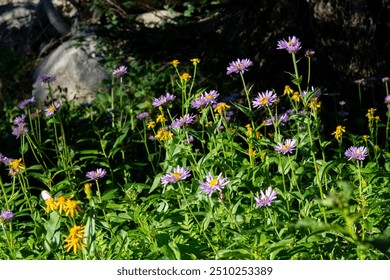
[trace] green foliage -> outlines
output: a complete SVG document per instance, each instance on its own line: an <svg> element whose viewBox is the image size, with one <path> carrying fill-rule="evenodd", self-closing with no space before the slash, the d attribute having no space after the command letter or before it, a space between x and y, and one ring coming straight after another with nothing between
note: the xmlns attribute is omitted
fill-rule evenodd
<svg viewBox="0 0 390 280"><path fill-rule="evenodd" d="M387 259L389 255L389 168L388 133L381 139L377 131L387 131L389 124L380 127L372 113L363 132L371 137L349 134L347 129L338 128L333 135L323 135L319 114L321 98L299 74L296 66L292 79L296 87L289 93L277 92L277 103L262 98L254 109L253 87L247 87L243 73L236 73L225 79L241 79L244 89L243 100L232 100L223 95L212 96L212 88L203 88L198 77L202 63L195 59L162 66L147 62L129 60L127 72L108 80L91 104L78 104L61 100L50 100L53 115L45 115L45 107L38 103L30 104L23 109L7 107L7 119L1 121L0 127L9 133L17 124L12 123L17 116L26 115L23 126L30 130L13 139L11 147L2 149L2 170L0 185L0 210L11 210L16 216L11 220L0 218L1 231L0 258L5 259L277 259ZM365 146L368 152L364 160L348 159L343 153L349 146ZM269 186L277 193L275 199L270 199ZM210 103L196 106L201 96ZM183 177L181 168L188 169L190 176ZM282 107L293 109L281 113ZM112 71L117 61L108 66ZM294 140L293 144L287 144L286 140Z"/></svg>

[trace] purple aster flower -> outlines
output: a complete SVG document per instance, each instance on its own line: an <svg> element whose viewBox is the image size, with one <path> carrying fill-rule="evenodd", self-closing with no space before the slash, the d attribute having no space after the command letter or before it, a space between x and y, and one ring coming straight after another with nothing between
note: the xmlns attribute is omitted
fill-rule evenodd
<svg viewBox="0 0 390 280"><path fill-rule="evenodd" d="M145 112L139 114L135 117L140 120L148 119L149 117L149 113Z"/></svg>
<svg viewBox="0 0 390 280"><path fill-rule="evenodd" d="M56 75L52 74L41 74L38 78L37 80L41 85L42 86L47 83L48 84L50 84L54 82L55 80L56 82Z"/></svg>
<svg viewBox="0 0 390 280"><path fill-rule="evenodd" d="M153 106L156 107L162 106L172 101L177 97L169 93L166 93L166 95L164 95L159 98L153 98L153 102L152 103Z"/></svg>
<svg viewBox="0 0 390 280"><path fill-rule="evenodd" d="M190 114L185 114L185 115L174 121L171 126L173 128L178 128L186 124L188 124L193 123L195 116L196 115Z"/></svg>
<svg viewBox="0 0 390 280"><path fill-rule="evenodd" d="M264 106L268 106L267 107L271 105L277 101L277 96L271 91L267 91L263 93L258 93L258 97L255 98L252 102L254 108L259 108Z"/></svg>
<svg viewBox="0 0 390 280"><path fill-rule="evenodd" d="M390 103L390 95L387 95L384 100L386 103Z"/></svg>
<svg viewBox="0 0 390 280"><path fill-rule="evenodd" d="M293 152L296 148L296 141L292 139L288 139L284 142L278 143L275 148L275 151L281 153L285 154L288 153L292 154Z"/></svg>
<svg viewBox="0 0 390 280"><path fill-rule="evenodd" d="M54 114L56 110L60 107L60 103L56 101L53 104L45 109L45 114L46 116L50 116Z"/></svg>
<svg viewBox="0 0 390 280"><path fill-rule="evenodd" d="M126 73L127 71L127 67L123 66L120 66L120 67L116 69L113 71L113 75L116 77L120 77Z"/></svg>
<svg viewBox="0 0 390 280"><path fill-rule="evenodd" d="M26 115L22 114L21 116L16 117L13 121L13 123L14 125L23 126L25 125L25 121Z"/></svg>
<svg viewBox="0 0 390 280"><path fill-rule="evenodd" d="M383 83L385 83L389 81L390 81L390 77L383 77L382 80Z"/></svg>
<svg viewBox="0 0 390 280"><path fill-rule="evenodd" d="M27 105L35 103L35 96L33 96L29 99L26 99L20 102L18 106L20 109L24 109Z"/></svg>
<svg viewBox="0 0 390 280"><path fill-rule="evenodd" d="M301 96L303 97L307 97L305 96L309 93L315 93L311 96L314 97L320 97L322 93L320 89L319 88L315 88L312 86L310 91L302 91L302 92Z"/></svg>
<svg viewBox="0 0 390 280"><path fill-rule="evenodd" d="M355 159L363 161L368 154L368 150L367 147L361 146L359 147L353 146L351 147L345 151L344 155L349 158L348 159L348 160Z"/></svg>
<svg viewBox="0 0 390 280"><path fill-rule="evenodd" d="M14 218L14 215L15 217L14 213L8 210L3 210L0 215L0 222L1 220L9 222Z"/></svg>
<svg viewBox="0 0 390 280"><path fill-rule="evenodd" d="M185 143L183 144L188 144L193 142L194 141L194 137L191 135L189 135L188 138L183 141Z"/></svg>
<svg viewBox="0 0 390 280"><path fill-rule="evenodd" d="M3 164L8 164L12 161L14 160L5 156L1 153L0 154L0 162L5 163Z"/></svg>
<svg viewBox="0 0 390 280"><path fill-rule="evenodd" d="M299 41L299 39L294 36L292 37L289 36L288 41L285 40L285 39L278 41L278 48L276 49L284 49L288 51L290 53L297 53L300 48L301 50L301 44Z"/></svg>
<svg viewBox="0 0 390 280"><path fill-rule="evenodd" d="M219 94L216 90L212 90L209 92L205 92L198 96L191 104L192 107L197 109L208 106L208 105L217 103L216 102L217 97L218 99Z"/></svg>
<svg viewBox="0 0 390 280"><path fill-rule="evenodd" d="M97 180L102 178L106 175L107 171L106 170L101 168L97 168L97 170L95 171L90 171L86 173L86 177L92 180Z"/></svg>
<svg viewBox="0 0 390 280"><path fill-rule="evenodd" d="M161 182L164 186L165 185L172 183L175 183L181 180L185 180L187 178L191 176L190 171L186 168L178 166L172 170L174 171L172 172L167 174L163 176L162 175Z"/></svg>
<svg viewBox="0 0 390 280"><path fill-rule="evenodd" d="M275 190L272 189L272 187L268 187L265 192L261 191L261 195L255 195L254 197L256 201L257 207L270 206L273 200L274 200L277 198L277 194Z"/></svg>
<svg viewBox="0 0 390 280"><path fill-rule="evenodd" d="M218 191L223 189L229 182L227 178L222 178L222 173L221 173L216 177L215 178L211 175L210 171L209 173L206 177L206 182L199 181L201 189L201 191L211 196L214 191Z"/></svg>
<svg viewBox="0 0 390 280"><path fill-rule="evenodd" d="M237 61L235 61L231 62L227 68L227 75L229 75L233 73L242 73L248 70L246 69L254 64L253 63L251 60L247 59L237 59Z"/></svg>
<svg viewBox="0 0 390 280"><path fill-rule="evenodd" d="M16 138L18 138L22 135L26 135L28 133L28 129L24 126L18 126L14 128L12 132L12 135L16 136Z"/></svg>

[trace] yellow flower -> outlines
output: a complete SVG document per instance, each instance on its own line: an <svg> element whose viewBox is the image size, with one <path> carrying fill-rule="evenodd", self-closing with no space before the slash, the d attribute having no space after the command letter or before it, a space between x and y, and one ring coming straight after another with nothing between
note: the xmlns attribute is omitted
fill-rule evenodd
<svg viewBox="0 0 390 280"><path fill-rule="evenodd" d="M257 151L250 148L248 151L248 155L251 156L255 156L257 153Z"/></svg>
<svg viewBox="0 0 390 280"><path fill-rule="evenodd" d="M212 121L208 121L205 125L207 127L213 123Z"/></svg>
<svg viewBox="0 0 390 280"><path fill-rule="evenodd" d="M78 204L81 202L79 201L75 201L70 199L74 196L73 195L69 198L68 198L65 204L64 211L65 211L65 215L74 218L74 216L78 214L78 212L81 212L82 210Z"/></svg>
<svg viewBox="0 0 390 280"><path fill-rule="evenodd" d="M84 237L85 226L79 226L75 225L70 229L69 234L65 239L66 245L64 246L66 250L66 252L69 252L73 247L73 252L75 255L78 251L82 251L82 247L86 247L86 245L83 241Z"/></svg>
<svg viewBox="0 0 390 280"><path fill-rule="evenodd" d="M230 106L223 102L222 102L218 104L217 105L214 109L214 112L218 112L221 116L223 112L230 108Z"/></svg>
<svg viewBox="0 0 390 280"><path fill-rule="evenodd" d="M256 139L259 139L263 137L263 136L258 130L256 133Z"/></svg>
<svg viewBox="0 0 390 280"><path fill-rule="evenodd" d="M248 124L245 126L247 129L246 133L245 131L246 136L251 137L252 135L253 129L250 124Z"/></svg>
<svg viewBox="0 0 390 280"><path fill-rule="evenodd" d="M362 138L365 142L366 141L371 137L368 135L363 135Z"/></svg>
<svg viewBox="0 0 390 280"><path fill-rule="evenodd" d="M337 140L342 136L345 131L345 127L340 125L336 127L336 130L330 135L335 135L336 140Z"/></svg>
<svg viewBox="0 0 390 280"><path fill-rule="evenodd" d="M183 73L180 77L181 82L182 80L186 80L185 81L190 79L191 77L191 75L187 73Z"/></svg>
<svg viewBox="0 0 390 280"><path fill-rule="evenodd" d="M24 170L26 169L25 165L21 162L23 160L21 159L14 159L16 160L12 160L9 164L12 169L19 169Z"/></svg>
<svg viewBox="0 0 390 280"><path fill-rule="evenodd" d="M173 133L169 132L166 128L162 128L158 130L156 135L155 136L156 139L161 141L168 140L172 140L173 138Z"/></svg>
<svg viewBox="0 0 390 280"><path fill-rule="evenodd" d="M54 199L54 198L51 197L45 201L46 207L45 211L46 211L47 214L50 211L56 211L57 209L57 204Z"/></svg>
<svg viewBox="0 0 390 280"><path fill-rule="evenodd" d="M156 122L152 121L150 121L147 125L147 127L148 129L153 128L156 126Z"/></svg>
<svg viewBox="0 0 390 280"><path fill-rule="evenodd" d="M55 201L56 205L56 206L58 210L59 214L61 214L64 209L66 204L66 200L64 196L62 196L62 195L58 197L56 203Z"/></svg>
<svg viewBox="0 0 390 280"><path fill-rule="evenodd" d="M176 67L180 62L178 62L180 61L176 59L172 61L171 64Z"/></svg>
<svg viewBox="0 0 390 280"><path fill-rule="evenodd" d="M161 115L160 113L160 116L159 114L156 120L156 123L168 121L167 120L162 113Z"/></svg>
<svg viewBox="0 0 390 280"><path fill-rule="evenodd" d="M291 93L295 92L287 85L286 84L283 95L286 95L287 93L288 97Z"/></svg>
<svg viewBox="0 0 390 280"><path fill-rule="evenodd" d="M300 96L298 92L294 92L292 97L291 97L294 101L299 102L300 100Z"/></svg>
<svg viewBox="0 0 390 280"><path fill-rule="evenodd" d="M380 149L379 145L375 145L374 148L375 150L379 150Z"/></svg>
<svg viewBox="0 0 390 280"><path fill-rule="evenodd" d="M195 66L197 64L200 63L200 59L198 58L197 58L190 59L191 63L192 61Z"/></svg>

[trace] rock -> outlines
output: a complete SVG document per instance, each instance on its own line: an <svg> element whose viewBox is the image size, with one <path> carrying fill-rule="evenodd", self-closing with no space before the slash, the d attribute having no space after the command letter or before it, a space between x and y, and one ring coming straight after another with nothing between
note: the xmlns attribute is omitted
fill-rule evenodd
<svg viewBox="0 0 390 280"><path fill-rule="evenodd" d="M166 23L171 23L175 22L173 20L174 18L179 16L181 14L173 11L172 12L164 10L157 10L159 11L155 11L141 14L136 17L136 20L141 23L146 27L150 28L154 28L159 27Z"/></svg>
<svg viewBox="0 0 390 280"><path fill-rule="evenodd" d="M96 50L96 41L94 37L90 35L84 38L81 47L78 39L73 39L62 44L41 61L34 71L33 78L35 82L33 85L33 96L42 101L46 99L48 95L48 91L46 86L42 86L37 81L40 74L53 74L57 77L56 81L52 84L53 94L55 97L64 96L68 101L73 100L79 103L90 102L94 99L96 91L103 79L109 78L110 74L103 68L100 62L102 57Z"/></svg>

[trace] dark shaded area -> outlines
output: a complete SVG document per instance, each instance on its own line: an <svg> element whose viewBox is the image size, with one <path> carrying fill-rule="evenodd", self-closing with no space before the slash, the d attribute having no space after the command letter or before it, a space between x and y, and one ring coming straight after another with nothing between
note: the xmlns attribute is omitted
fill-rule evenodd
<svg viewBox="0 0 390 280"><path fill-rule="evenodd" d="M201 59L200 71L203 78L198 86L216 89L225 95L242 90L241 81L234 77L226 77L226 67L230 62L239 58L248 58L254 61L254 66L245 75L247 82L254 85L252 94L274 88L279 95L286 84L292 85L288 72L293 72L291 57L287 52L276 49L277 41L295 35L301 40L303 48L298 55L300 72L304 77L304 88L307 74L306 60L303 56L305 49L313 49L316 53L312 66L312 76L311 85L319 87L323 90L323 119L327 127L333 128L341 120L334 117L340 108L338 102L344 99L347 103L345 107L351 115L363 115L363 119L354 118L355 124L362 125L367 108L374 107L383 108L384 88L381 78L390 75L389 63L390 59L390 0L299 0L293 1L281 0L275 1L257 0L185 1L107 1L95 0L90 2L82 1L70 1L77 10L77 15L71 19L75 25L82 29L95 29L102 41L115 55L117 61L126 61L130 56L142 61L152 61L168 65L171 60L176 59L183 61L196 57ZM159 28L148 28L135 21L137 15L147 12L167 8L181 13L182 16L175 18L173 23L164 25ZM43 49L37 40L37 36L47 41L61 38L51 32L50 24L47 19L32 25L30 41L34 42L31 52L39 54ZM357 86L353 80L364 78L368 81L362 88L363 108L357 105L358 97Z"/></svg>

